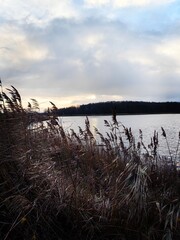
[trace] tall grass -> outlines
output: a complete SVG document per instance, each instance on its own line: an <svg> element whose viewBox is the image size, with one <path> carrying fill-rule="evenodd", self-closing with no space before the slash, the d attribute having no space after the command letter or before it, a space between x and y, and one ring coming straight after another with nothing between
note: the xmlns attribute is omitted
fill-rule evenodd
<svg viewBox="0 0 180 240"><path fill-rule="evenodd" d="M180 174L177 165L180 155L179 151L180 135L175 158L171 154L165 130L162 127L162 133L167 142L170 156L165 157L158 154L159 139L156 131L146 147L143 142L143 134L140 130L138 143L135 139L130 128L127 128L118 122L114 113L111 121L104 122L108 130L106 136L102 135L99 130L95 129L98 138L91 133L89 119L85 119L85 129L79 128L79 133L73 130L66 132L56 116L56 107L52 102L45 121L38 112L38 102L33 98L27 109L22 108L20 93L13 87L8 90L10 94L5 94L1 83L0 104L0 217L0 239L64 239L118 239L122 240L137 239L180 239Z"/></svg>

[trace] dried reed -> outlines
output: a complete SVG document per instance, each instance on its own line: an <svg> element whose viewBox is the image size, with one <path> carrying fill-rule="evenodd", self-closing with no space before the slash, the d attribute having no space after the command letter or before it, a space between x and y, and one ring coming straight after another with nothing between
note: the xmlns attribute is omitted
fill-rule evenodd
<svg viewBox="0 0 180 240"><path fill-rule="evenodd" d="M99 137L99 141L91 132L89 119L85 118L85 130L79 128L78 134L72 129L69 133L65 131L56 114L57 107L51 102L52 107L44 117L38 113L38 102L33 98L27 109L23 109L20 95L14 87L8 89L10 96L5 93L1 82L0 103L0 216L0 239L107 239L175 239L180 239L180 173L176 166L179 160L179 140L174 160L171 153L165 130L162 127L162 134L166 139L171 161L167 161L169 157L163 157L158 154L159 141L157 132L155 131L150 143L146 148L143 142L143 134L141 130L138 143L136 141L131 130L119 123L114 112L112 122L105 120L105 125L108 130L105 137L95 127L95 132Z"/></svg>

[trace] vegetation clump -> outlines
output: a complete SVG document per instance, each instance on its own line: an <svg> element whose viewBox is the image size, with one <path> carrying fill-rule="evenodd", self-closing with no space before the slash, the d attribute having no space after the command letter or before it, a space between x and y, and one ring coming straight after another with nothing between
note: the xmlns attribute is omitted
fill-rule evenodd
<svg viewBox="0 0 180 240"><path fill-rule="evenodd" d="M37 113L38 105L37 101L33 99L26 110L22 107L21 96L15 88L8 89L9 95L4 92L1 83L0 104L0 227L0 239L8 240L25 239L63 240L90 239L116 240L145 239L151 240L158 239L180 239L180 173L177 167L179 159L180 134L175 156L162 157L158 153L158 134L156 130L149 145L145 146L143 142L143 132L139 131L139 141L136 141L132 133L131 128L127 128L117 121L115 112L111 121L104 121L108 131L105 137L95 128L98 138L91 133L88 117L85 121L85 129L80 128L77 134L73 129L66 132L56 116L57 107L52 102L45 122L41 115ZM162 127L162 135L167 139L165 131ZM167 149L169 147L167 140Z"/></svg>

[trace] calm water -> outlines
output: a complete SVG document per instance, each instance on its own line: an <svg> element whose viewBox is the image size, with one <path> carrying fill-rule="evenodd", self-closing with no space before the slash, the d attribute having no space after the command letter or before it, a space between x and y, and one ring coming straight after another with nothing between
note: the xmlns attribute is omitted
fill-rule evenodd
<svg viewBox="0 0 180 240"><path fill-rule="evenodd" d="M176 150L178 140L178 136L180 129L180 114L159 114L155 115L118 115L117 118L118 122L123 124L126 127L131 127L133 133L138 141L139 133L139 129L141 129L143 133L143 138L145 145L149 144L155 130L159 133L159 147L160 151L164 154L168 153L167 149L166 140L163 138L161 128L162 127L165 129L170 147L171 147L172 152L175 152ZM74 117L66 117L60 118L60 120L66 130L69 131L72 127L78 134L78 126L85 130L85 116L76 116ZM104 120L112 121L112 116L88 116L91 125L91 129L94 134L95 132L93 127L95 127L105 136L108 131L108 128L104 126Z"/></svg>

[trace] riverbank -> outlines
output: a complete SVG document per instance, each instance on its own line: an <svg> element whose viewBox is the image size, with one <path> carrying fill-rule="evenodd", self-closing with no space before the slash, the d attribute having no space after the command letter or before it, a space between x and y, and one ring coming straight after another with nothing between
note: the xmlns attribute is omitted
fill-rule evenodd
<svg viewBox="0 0 180 240"><path fill-rule="evenodd" d="M69 134L65 132L55 113L54 105L49 112L46 126L32 108L26 110L22 108L21 100L16 90L12 88L11 97L2 94L2 104L0 118L0 162L1 166L0 175L0 219L1 223L0 232L0 239L53 239L73 240L80 239L120 239L124 240L137 239L171 239L175 240L180 238L180 174L176 166L179 159L179 153L180 135L177 147L177 153L175 157L163 157L158 154L159 137L155 131L149 146L144 146L142 132L140 132L140 140L136 142L131 129L119 125L115 113L112 117L112 121L105 120L104 124L109 131L109 135L104 136L96 129L96 133L102 141L98 144L91 131L88 117L85 121L85 129L80 128L78 133L72 130ZM34 124L32 128L28 128L30 112L34 112L34 118L38 124ZM167 139L166 133L162 127L163 138ZM127 139L128 145L123 143L123 136Z"/></svg>

